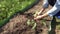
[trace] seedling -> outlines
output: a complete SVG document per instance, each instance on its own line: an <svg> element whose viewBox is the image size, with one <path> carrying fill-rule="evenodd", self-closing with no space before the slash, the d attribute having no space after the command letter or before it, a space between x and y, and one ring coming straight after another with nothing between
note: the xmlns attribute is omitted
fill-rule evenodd
<svg viewBox="0 0 60 34"><path fill-rule="evenodd" d="M33 20L28 19L27 24L28 26L32 26L32 29L35 29L36 27L36 22Z"/></svg>
<svg viewBox="0 0 60 34"><path fill-rule="evenodd" d="M42 22L43 25L46 26L46 22L45 24L46 20L43 19Z"/></svg>

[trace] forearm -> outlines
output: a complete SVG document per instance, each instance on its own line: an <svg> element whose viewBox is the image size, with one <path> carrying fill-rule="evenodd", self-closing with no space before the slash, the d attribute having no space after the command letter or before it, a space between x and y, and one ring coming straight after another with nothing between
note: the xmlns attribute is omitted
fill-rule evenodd
<svg viewBox="0 0 60 34"><path fill-rule="evenodd" d="M42 8L39 12L40 15L45 9L46 8Z"/></svg>
<svg viewBox="0 0 60 34"><path fill-rule="evenodd" d="M48 16L52 17L60 11L60 8L59 10L60 7L58 7L55 6L46 13L41 16L43 17Z"/></svg>
<svg viewBox="0 0 60 34"><path fill-rule="evenodd" d="M45 17L49 15L46 13L45 14L38 16L35 18L33 19L37 20Z"/></svg>
<svg viewBox="0 0 60 34"><path fill-rule="evenodd" d="M40 14L47 8L48 8L49 5L48 0L44 0L43 3L42 9L39 11L39 15Z"/></svg>
<svg viewBox="0 0 60 34"><path fill-rule="evenodd" d="M42 15L41 14L42 18L49 16L48 15L47 13L46 13Z"/></svg>
<svg viewBox="0 0 60 34"><path fill-rule="evenodd" d="M53 8L46 13L40 16L43 18L47 16L48 16L52 17L60 11L60 6L56 7L58 6L54 6Z"/></svg>

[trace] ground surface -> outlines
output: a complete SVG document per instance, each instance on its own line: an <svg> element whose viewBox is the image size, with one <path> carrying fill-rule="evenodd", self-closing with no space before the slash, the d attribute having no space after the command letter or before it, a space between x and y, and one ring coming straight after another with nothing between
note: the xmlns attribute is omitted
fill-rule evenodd
<svg viewBox="0 0 60 34"><path fill-rule="evenodd" d="M0 34L47 34L47 32L48 28L40 23L42 23L42 22L41 20L38 24L37 22L37 26L35 30L32 30L30 26L29 28L26 23L26 21L29 19L27 18L32 19L33 19L32 16L32 14L36 11L40 11L40 10L42 6L42 1L39 1L38 4L37 4L30 9L26 11L28 12L21 13L23 14L19 13L17 15L13 15L15 16L11 19L10 20L6 25L1 28L0 29ZM46 23L50 22L52 22L48 20L53 20L49 17L44 18L47 20ZM55 31L56 31L56 34L60 34L60 31L57 27ZM45 10L48 11L51 7L47 9ZM59 26L58 25L58 27L59 27Z"/></svg>

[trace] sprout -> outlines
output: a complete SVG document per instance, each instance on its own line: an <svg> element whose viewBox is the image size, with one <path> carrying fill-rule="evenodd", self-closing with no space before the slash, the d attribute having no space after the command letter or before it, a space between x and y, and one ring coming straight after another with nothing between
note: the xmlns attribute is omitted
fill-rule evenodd
<svg viewBox="0 0 60 34"><path fill-rule="evenodd" d="M28 19L27 24L29 26L33 25L32 26L32 29L35 29L36 27L36 22L33 20Z"/></svg>
<svg viewBox="0 0 60 34"><path fill-rule="evenodd" d="M32 28L33 29L35 29L37 25L35 22Z"/></svg>
<svg viewBox="0 0 60 34"><path fill-rule="evenodd" d="M27 24L29 27L30 24L30 20L28 19Z"/></svg>
<svg viewBox="0 0 60 34"><path fill-rule="evenodd" d="M46 26L46 25L45 21L47 21L43 19L42 22L42 24Z"/></svg>

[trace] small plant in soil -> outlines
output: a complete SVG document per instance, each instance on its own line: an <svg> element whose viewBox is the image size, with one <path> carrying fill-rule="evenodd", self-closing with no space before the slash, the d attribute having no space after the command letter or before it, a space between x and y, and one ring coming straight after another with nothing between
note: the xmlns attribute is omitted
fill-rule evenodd
<svg viewBox="0 0 60 34"><path fill-rule="evenodd" d="M45 24L46 20L44 18L42 21L42 24L46 26L46 22Z"/></svg>
<svg viewBox="0 0 60 34"><path fill-rule="evenodd" d="M37 23L33 20L28 19L27 21L27 25L30 26L32 26L32 29L35 29L37 24L35 24Z"/></svg>
<svg viewBox="0 0 60 34"><path fill-rule="evenodd" d="M27 25L32 27L32 29L35 29L37 25L35 20L34 19L35 15L36 17L36 13L35 13L32 15L31 16L27 21ZM33 19L30 19L31 18Z"/></svg>
<svg viewBox="0 0 60 34"><path fill-rule="evenodd" d="M30 26L32 26L32 29L35 29L37 25L36 23L38 23L33 19L29 19L27 21L27 25ZM45 21L47 20L42 19L44 20L41 20L42 23L41 24L45 26L46 26L46 25ZM34 16L32 17L36 17L38 12L37 10L33 15ZM39 21L40 23L40 20L38 20ZM30 17L31 18L32 16Z"/></svg>

